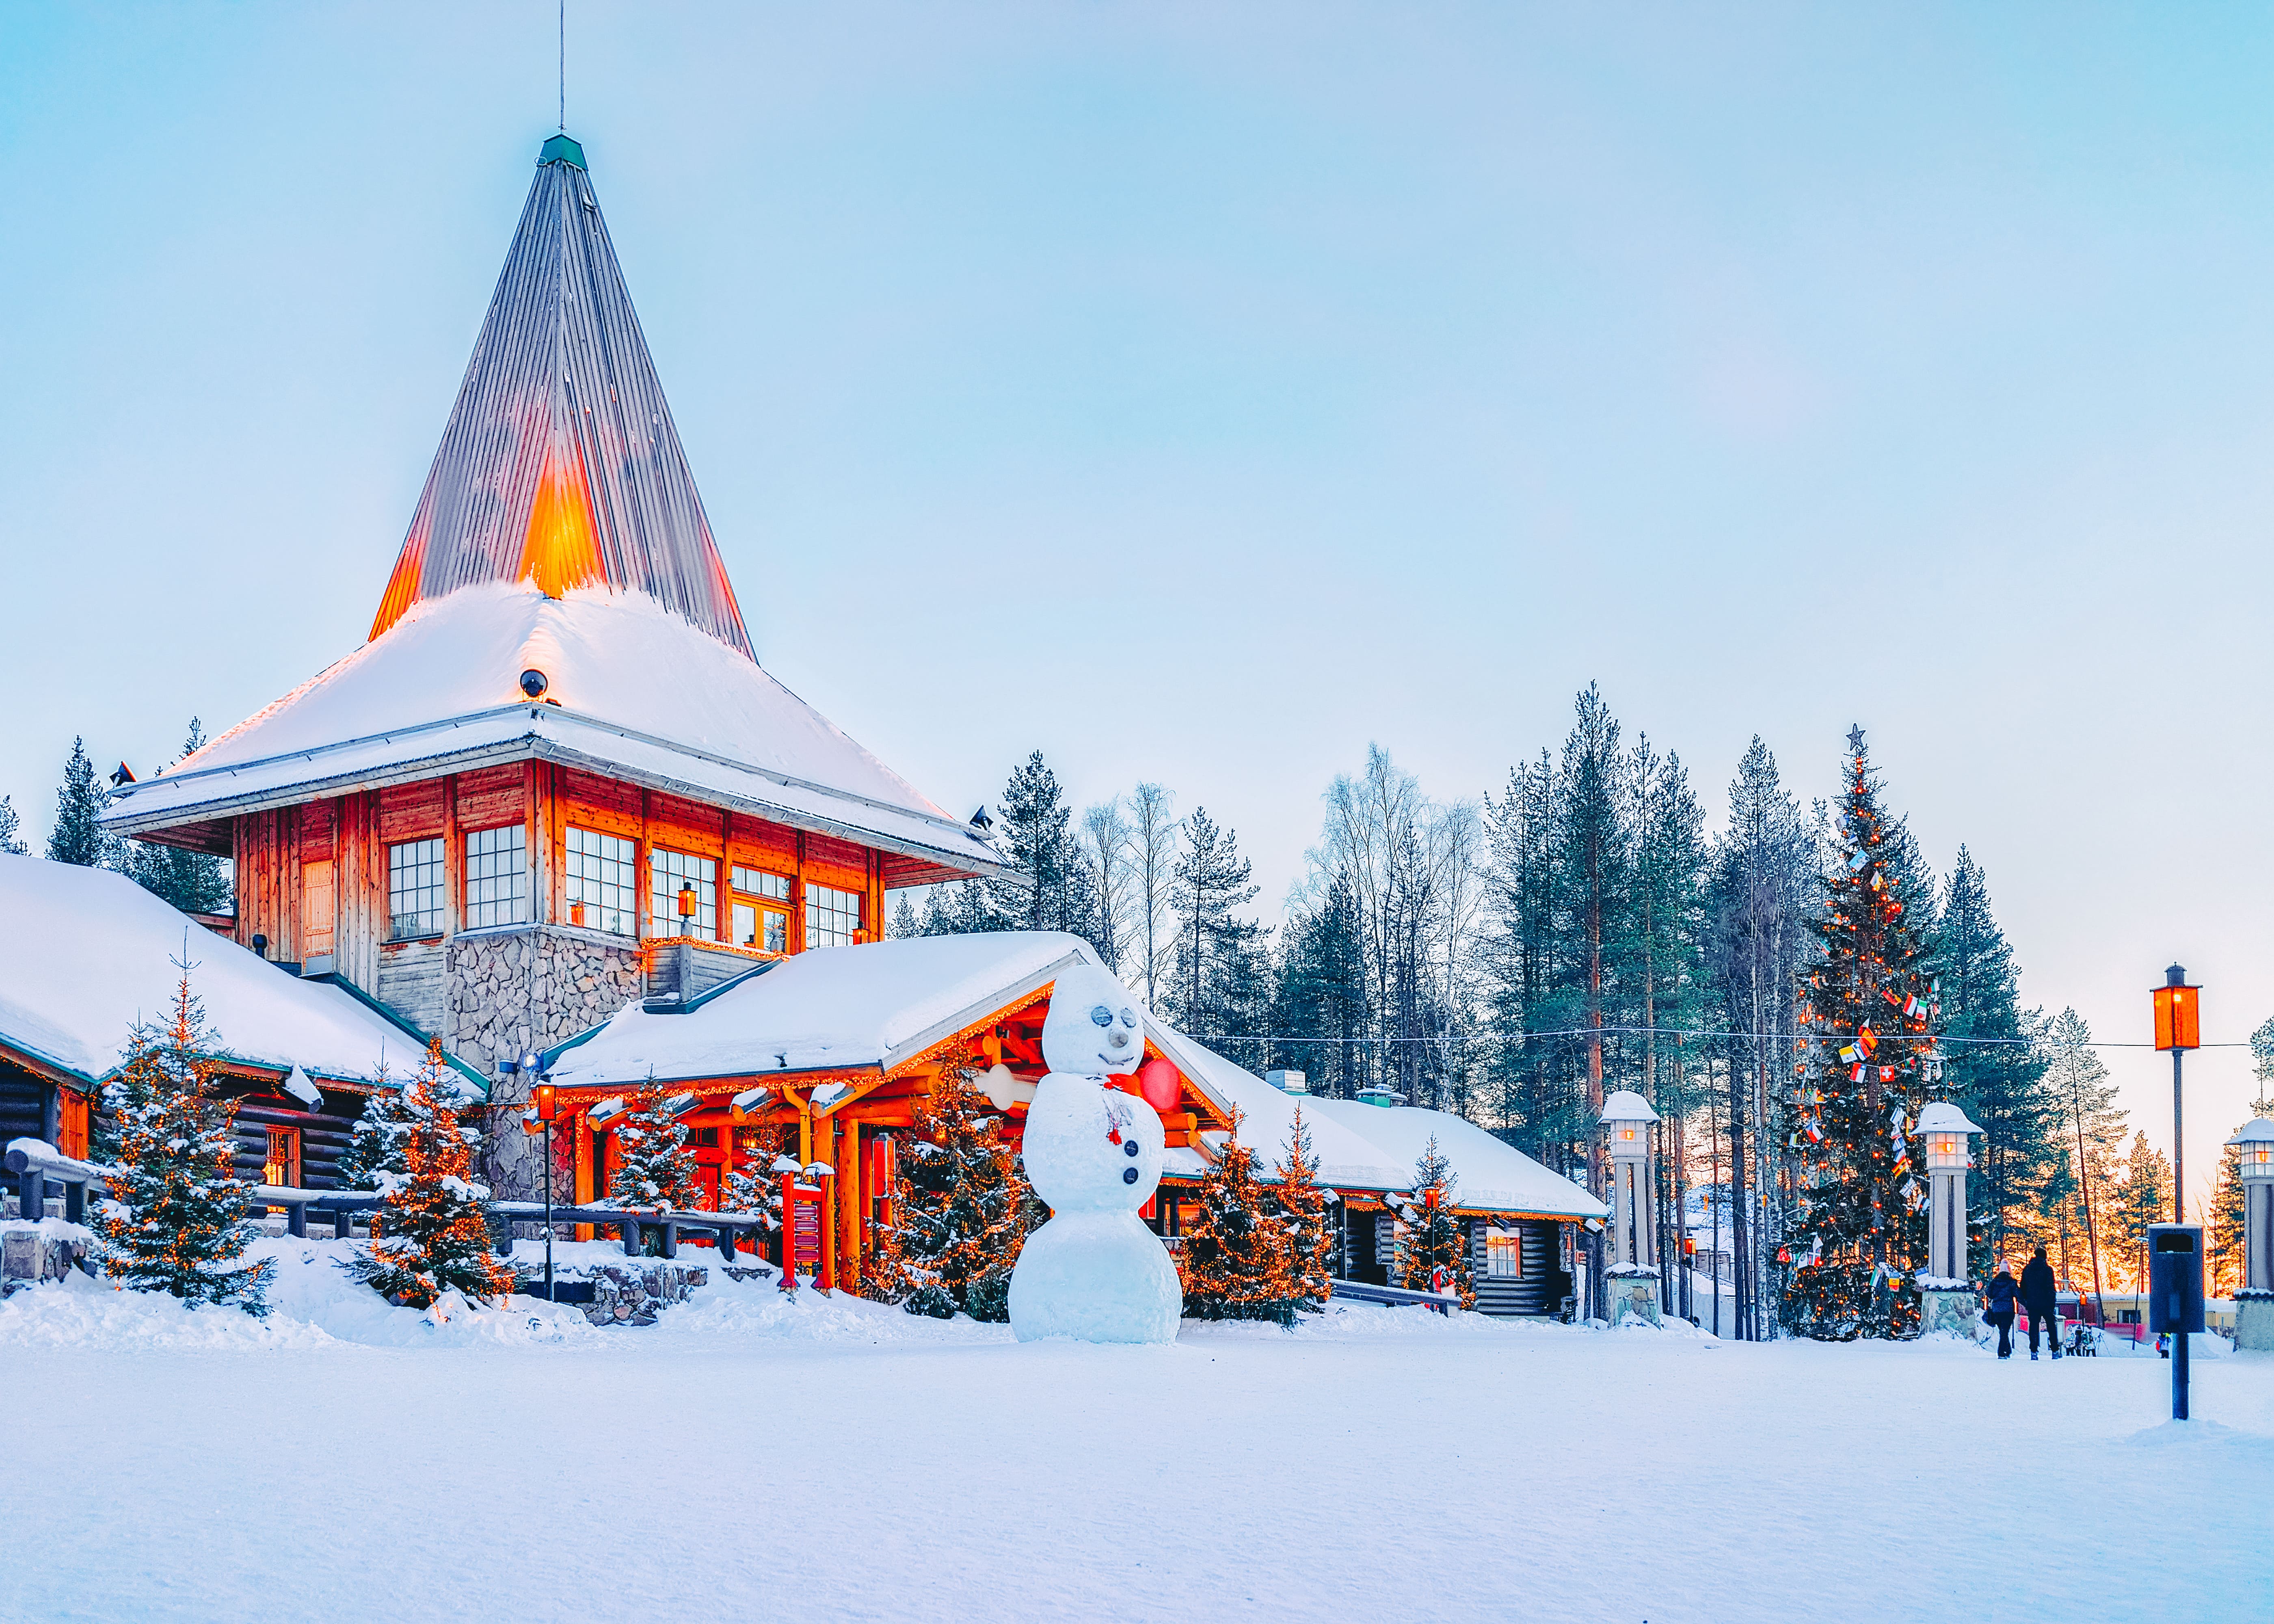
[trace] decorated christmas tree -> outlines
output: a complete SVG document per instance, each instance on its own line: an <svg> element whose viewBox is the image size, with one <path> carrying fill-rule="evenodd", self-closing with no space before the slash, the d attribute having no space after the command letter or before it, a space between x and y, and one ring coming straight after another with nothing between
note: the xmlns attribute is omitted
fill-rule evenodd
<svg viewBox="0 0 2274 1624"><path fill-rule="evenodd" d="M721 1194L722 1204L727 1211L756 1214L764 1222L755 1244L761 1253L776 1251L782 1227L781 1180L794 1160L785 1153L794 1147L794 1127L785 1124L741 1131L749 1135L742 1152L746 1159L726 1177Z"/></svg>
<svg viewBox="0 0 2274 1624"><path fill-rule="evenodd" d="M1001 1135L1001 1117L963 1071L946 1071L915 1113L914 1133L903 1145L892 1222L880 1235L876 1258L880 1291L911 1312L948 1319L960 1310L982 1321L1007 1321L1009 1278L1026 1235L1047 1215L1025 1179L1015 1154Z"/></svg>
<svg viewBox="0 0 2274 1624"><path fill-rule="evenodd" d="M1418 1159L1410 1198L1397 1204L1402 1227L1402 1284L1411 1290L1437 1290L1449 1288L1457 1292L1463 1308L1473 1308L1475 1300L1469 1224L1454 1211L1456 1177L1433 1134Z"/></svg>
<svg viewBox="0 0 2274 1624"><path fill-rule="evenodd" d="M1257 1181L1253 1151L1239 1139L1239 1114L1234 1110L1231 1133L1201 1181L1196 1192L1201 1215L1186 1233L1182 1258L1185 1312L1204 1320L1264 1320L1292 1327L1302 1293L1294 1274L1286 1229L1271 1198Z"/></svg>
<svg viewBox="0 0 2274 1624"><path fill-rule="evenodd" d="M515 1277L509 1267L492 1254L484 1205L490 1192L471 1178L478 1132L459 1122L456 1083L436 1041L401 1097L412 1124L401 1141L404 1172L377 1172L374 1183L383 1197L383 1231L344 1266L352 1274L397 1304L424 1308L449 1289L480 1300L511 1291Z"/></svg>
<svg viewBox="0 0 2274 1624"><path fill-rule="evenodd" d="M272 1263L246 1264L241 1254L256 1231L248 1216L254 1183L236 1174L233 1108L215 1099L210 1089L220 1037L207 1029L202 1005L191 989L189 963L177 960L181 970L169 1017L162 1026L139 1026L132 1031L122 1071L105 1093L114 1119L110 1148L118 1173L109 1181L112 1199L102 1222L103 1267L113 1280L135 1289L164 1291L192 1304L234 1304L258 1316L266 1314L265 1290Z"/></svg>
<svg viewBox="0 0 2274 1624"><path fill-rule="evenodd" d="M1299 1105L1294 1110L1286 1154L1279 1167L1280 1181L1269 1192L1272 1204L1284 1229L1298 1307L1317 1312L1330 1296L1332 1233L1326 1214L1332 1195L1316 1182L1319 1165Z"/></svg>
<svg viewBox="0 0 2274 1624"><path fill-rule="evenodd" d="M1795 1332L1826 1341L1914 1334L1921 1304L1912 1274L1927 1262L1928 1187L1916 1116L1940 1079L1936 984L1928 975L1922 921L1931 906L1907 831L1885 814L1860 726L1849 733L1845 785L1834 825L1834 853L1814 929L1822 957L1805 974L1798 1016L1790 1148L1796 1160L1797 1189L1788 1233L1795 1257L1783 1315Z"/></svg>
<svg viewBox="0 0 2274 1624"><path fill-rule="evenodd" d="M619 1161L609 1182L609 1195L616 1204L629 1208L664 1211L692 1209L698 1205L697 1163L687 1146L686 1130L670 1107L674 1102L651 1081L634 1096L631 1108L614 1130Z"/></svg>
<svg viewBox="0 0 2274 1624"><path fill-rule="evenodd" d="M404 1147L418 1119L407 1107L403 1090L394 1086L383 1064L373 1079L374 1086L351 1131L349 1144L337 1164L337 1183L343 1190L377 1191L382 1175L403 1176L409 1172Z"/></svg>

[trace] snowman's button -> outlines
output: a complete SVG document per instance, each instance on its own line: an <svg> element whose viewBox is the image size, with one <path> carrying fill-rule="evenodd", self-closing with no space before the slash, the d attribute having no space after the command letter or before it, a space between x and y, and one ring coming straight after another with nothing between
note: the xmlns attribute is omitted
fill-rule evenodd
<svg viewBox="0 0 2274 1624"><path fill-rule="evenodd" d="M1124 1183L1127 1184L1133 1184L1138 1182L1139 1175L1138 1169L1133 1167L1124 1169L1123 1178ZM1131 1147L1133 1153L1134 1147Z"/></svg>
<svg viewBox="0 0 2274 1624"><path fill-rule="evenodd" d="M1133 1158L1140 1154L1140 1147L1137 1142L1133 1139L1125 1142L1124 1150L1126 1154Z"/></svg>

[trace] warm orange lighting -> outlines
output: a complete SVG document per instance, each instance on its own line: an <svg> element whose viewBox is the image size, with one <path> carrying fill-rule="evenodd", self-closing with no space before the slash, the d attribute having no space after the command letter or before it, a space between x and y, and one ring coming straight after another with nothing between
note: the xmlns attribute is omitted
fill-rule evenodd
<svg viewBox="0 0 2274 1624"><path fill-rule="evenodd" d="M550 1123L556 1120L557 1101L555 1085L539 1083L532 1092L538 1119L542 1123Z"/></svg>
<svg viewBox="0 0 2274 1624"><path fill-rule="evenodd" d="M677 893L678 913L682 919L691 919L697 914L698 901L697 892L692 885L683 885Z"/></svg>
<svg viewBox="0 0 2274 1624"><path fill-rule="evenodd" d="M423 523L407 538L391 575L370 633L373 641L393 627L419 597L427 535Z"/></svg>
<svg viewBox="0 0 2274 1624"><path fill-rule="evenodd" d="M520 579L532 581L546 597L560 598L571 588L603 583L605 580L581 455L576 449L558 440L548 452L533 500L518 574Z"/></svg>
<svg viewBox="0 0 2274 1624"><path fill-rule="evenodd" d="M2165 986L2153 989L2155 1020L2155 1048L2158 1050L2190 1050L2200 1047L2199 988L2195 986Z"/></svg>
<svg viewBox="0 0 2274 1624"><path fill-rule="evenodd" d="M1627 1127L1621 1130L1621 1138L1624 1140L1633 1140L1637 1136L1637 1132L1634 1128Z"/></svg>

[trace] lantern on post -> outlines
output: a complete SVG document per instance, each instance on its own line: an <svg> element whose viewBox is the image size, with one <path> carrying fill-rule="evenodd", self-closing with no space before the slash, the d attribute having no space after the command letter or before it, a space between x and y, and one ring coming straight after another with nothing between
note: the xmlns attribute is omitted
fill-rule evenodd
<svg viewBox="0 0 2274 1624"><path fill-rule="evenodd" d="M2239 1171L2243 1191L2245 1247L2241 1289L2235 1293L2234 1344L2238 1350L2274 1350L2274 1120L2259 1116L2225 1142L2240 1150Z"/></svg>
<svg viewBox="0 0 2274 1624"><path fill-rule="evenodd" d="M2182 1062L2184 1052L2200 1047L2200 988L2186 983L2184 967L2175 963L2167 967L2165 985L2151 989L2154 1009L2156 1049L2172 1052L2173 1066L2173 1226L2185 1228ZM2185 1419L2187 1414L2189 1338L2184 1334L2174 1336L2172 1352L2173 1418Z"/></svg>
<svg viewBox="0 0 2274 1624"><path fill-rule="evenodd" d="M1610 1320L1614 1326L1638 1317L1654 1326L1660 1323L1660 1284L1650 1173L1653 1126L1660 1116L1638 1093L1620 1089L1607 1099L1600 1122L1608 1141L1612 1184L1612 1209L1607 1274L1610 1295Z"/></svg>
<svg viewBox="0 0 2274 1624"><path fill-rule="evenodd" d="M1970 1335L1977 1309L1976 1292L1969 1278L1966 1176L1971 1163L1969 1138L1984 1132L1954 1104L1936 1101L1922 1108L1916 1127L1924 1146L1930 1198L1930 1240L1928 1262L1916 1281L1922 1292L1922 1331L1949 1330L1962 1335Z"/></svg>

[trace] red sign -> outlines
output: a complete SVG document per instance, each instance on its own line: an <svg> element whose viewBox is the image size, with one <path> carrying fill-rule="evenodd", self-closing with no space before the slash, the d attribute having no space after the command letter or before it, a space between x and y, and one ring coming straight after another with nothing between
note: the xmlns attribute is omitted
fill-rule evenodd
<svg viewBox="0 0 2274 1624"><path fill-rule="evenodd" d="M783 1286L793 1290L797 1282L817 1284L825 1289L834 1289L825 1243L823 1189L800 1184L800 1175L785 1173L782 1183L783 1222Z"/></svg>

